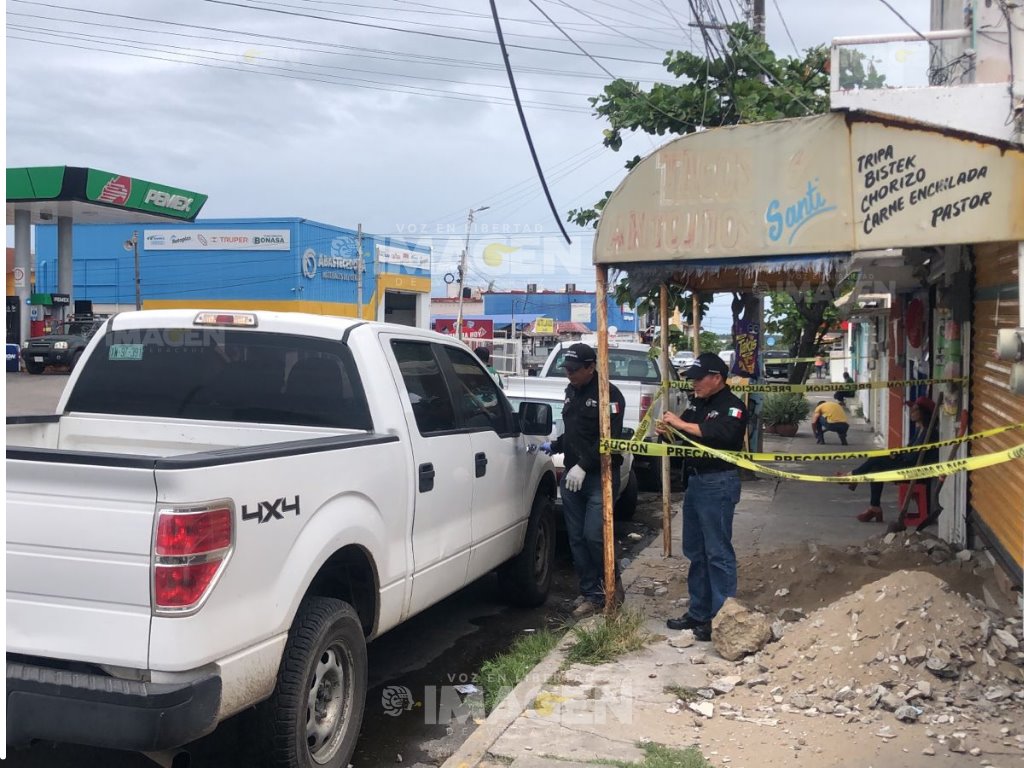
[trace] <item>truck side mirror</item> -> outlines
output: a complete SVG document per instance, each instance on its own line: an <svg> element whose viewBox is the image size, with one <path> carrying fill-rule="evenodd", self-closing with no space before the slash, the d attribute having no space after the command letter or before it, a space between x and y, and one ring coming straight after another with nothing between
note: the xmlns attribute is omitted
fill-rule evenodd
<svg viewBox="0 0 1024 768"><path fill-rule="evenodd" d="M521 432L525 435L548 437L553 430L553 412L550 404L538 402L524 402L519 405L518 416Z"/></svg>

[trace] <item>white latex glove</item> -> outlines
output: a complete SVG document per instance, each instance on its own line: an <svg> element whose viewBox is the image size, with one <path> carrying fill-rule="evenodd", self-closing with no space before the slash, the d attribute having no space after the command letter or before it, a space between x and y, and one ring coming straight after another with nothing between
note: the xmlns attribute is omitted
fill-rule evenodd
<svg viewBox="0 0 1024 768"><path fill-rule="evenodd" d="M575 492L579 491L583 484L587 472L578 465L574 465L565 475L565 489L571 492Z"/></svg>

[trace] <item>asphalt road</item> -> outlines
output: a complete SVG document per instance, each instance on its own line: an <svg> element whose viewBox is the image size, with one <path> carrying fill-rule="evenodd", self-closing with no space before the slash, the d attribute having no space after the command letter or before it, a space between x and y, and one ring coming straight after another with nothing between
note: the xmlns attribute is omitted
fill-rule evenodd
<svg viewBox="0 0 1024 768"><path fill-rule="evenodd" d="M484 578L374 641L369 647L369 691L360 739L352 763L357 768L393 767L398 761L407 764L440 762L468 736L474 726L471 720L465 724L430 723L424 710L414 709L397 717L382 705L382 690L389 685L407 687L416 699L426 701L431 692L459 682L472 682L482 663L498 654L525 631L565 624L577 589L565 538L560 536L552 593L545 607L527 611L512 609L502 603L494 576ZM155 764L143 755L68 745L38 743L29 748L8 752L7 764L15 768L152 768ZM254 764L251 713L243 713L222 724L213 734L188 746L194 768L242 768ZM48 372L35 377L26 373L6 375L7 415L30 415L54 412L68 374ZM643 493L641 508L633 522L616 526L617 537L622 539L619 556L630 556L650 540L659 524L660 497ZM640 532L644 538L633 542L625 538L629 532Z"/></svg>

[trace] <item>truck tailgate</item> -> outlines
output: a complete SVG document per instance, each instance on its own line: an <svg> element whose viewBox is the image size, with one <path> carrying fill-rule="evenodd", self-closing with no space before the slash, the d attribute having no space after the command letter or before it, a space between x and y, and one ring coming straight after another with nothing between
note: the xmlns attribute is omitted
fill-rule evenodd
<svg viewBox="0 0 1024 768"><path fill-rule="evenodd" d="M7 458L7 652L143 668L147 667L150 620L150 556L155 506L153 469L124 462L117 465L77 464Z"/></svg>

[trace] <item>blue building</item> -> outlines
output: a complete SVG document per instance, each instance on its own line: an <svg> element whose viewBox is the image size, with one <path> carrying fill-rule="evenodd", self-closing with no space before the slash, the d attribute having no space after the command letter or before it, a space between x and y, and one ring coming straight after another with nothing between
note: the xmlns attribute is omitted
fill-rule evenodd
<svg viewBox="0 0 1024 768"><path fill-rule="evenodd" d="M137 246L142 306L147 309L176 308L264 309L359 317L358 268L362 266L361 317L428 328L431 255L430 248L390 238L363 233L360 247L358 232L300 218L208 219L191 224L125 225L75 225L73 231L73 299L91 299L95 312L115 312L136 308L135 251ZM57 228L53 225L36 226L36 291L44 293L57 291Z"/></svg>

